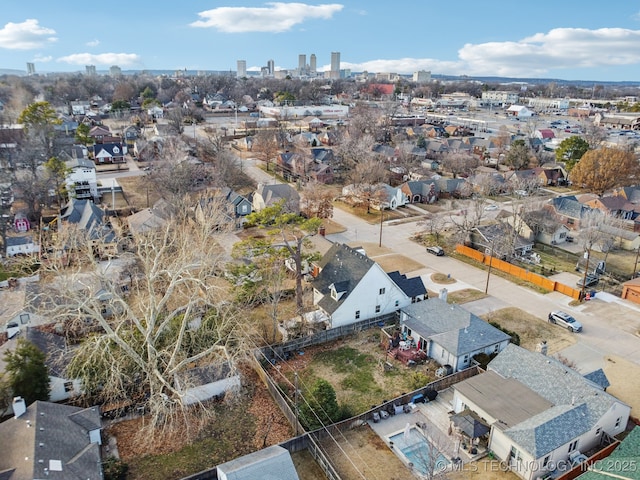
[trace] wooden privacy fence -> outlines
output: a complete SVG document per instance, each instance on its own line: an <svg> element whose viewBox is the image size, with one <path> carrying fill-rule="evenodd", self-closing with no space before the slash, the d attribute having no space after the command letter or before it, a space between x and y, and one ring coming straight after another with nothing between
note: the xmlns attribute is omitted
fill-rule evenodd
<svg viewBox="0 0 640 480"><path fill-rule="evenodd" d="M581 291L566 285L507 262L491 256L469 247L458 244L456 247L456 252L467 257L471 258L492 268L501 271L550 291L556 291L575 299L579 299Z"/></svg>

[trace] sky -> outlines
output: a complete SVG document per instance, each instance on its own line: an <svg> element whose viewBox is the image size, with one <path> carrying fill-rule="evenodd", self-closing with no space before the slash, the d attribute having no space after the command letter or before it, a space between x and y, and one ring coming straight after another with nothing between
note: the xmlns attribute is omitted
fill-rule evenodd
<svg viewBox="0 0 640 480"><path fill-rule="evenodd" d="M37 73L85 71L85 65L95 65L98 71L117 65L124 70L211 70L236 71L238 60L245 60L249 71L258 70L272 58L277 69L296 69L299 54L316 55L318 71L329 70L331 52L341 52L341 68L360 71L410 74L421 69L433 74L599 81L640 81L640 2L633 0L583 1L561 0L392 0L346 0L342 2L275 2L223 0L112 0L104 2L35 0L4 0L0 17L0 69L26 70L26 62L34 62Z"/></svg>

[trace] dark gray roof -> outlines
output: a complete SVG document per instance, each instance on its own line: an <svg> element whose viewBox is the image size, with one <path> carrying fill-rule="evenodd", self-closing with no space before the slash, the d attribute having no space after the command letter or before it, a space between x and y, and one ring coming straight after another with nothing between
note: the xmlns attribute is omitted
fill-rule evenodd
<svg viewBox="0 0 640 480"><path fill-rule="evenodd" d="M550 200L550 202L558 214L571 218L578 219L582 218L589 211L599 211L599 210L591 208L580 203L575 196L566 196L562 197L556 197Z"/></svg>
<svg viewBox="0 0 640 480"><path fill-rule="evenodd" d="M408 327L423 338L430 339L451 353L457 356L473 352L510 339L510 336L499 330L477 316L467 311L458 305L450 304L439 298L431 298L425 301L414 303L400 310L409 317L402 321Z"/></svg>
<svg viewBox="0 0 640 480"><path fill-rule="evenodd" d="M229 480L300 480L292 460L289 451L277 445L275 445L244 456L226 463L219 465L217 468L218 473L224 473Z"/></svg>
<svg viewBox="0 0 640 480"><path fill-rule="evenodd" d="M12 480L32 479L69 480L102 480L101 458L98 443L90 443L89 431L101 428L99 407L86 409L47 402L37 401L28 407L26 412L18 418L12 418L0 424L0 444L4 445L0 458L0 471L15 468ZM55 468L58 462L61 466L61 472Z"/></svg>
<svg viewBox="0 0 640 480"><path fill-rule="evenodd" d="M584 377L604 389L608 388L611 385L604 371L600 368L592 372L585 374Z"/></svg>
<svg viewBox="0 0 640 480"><path fill-rule="evenodd" d="M11 236L6 237L6 243L7 247L31 244L33 243L33 238L29 235L25 235L27 236L19 236L15 237Z"/></svg>
<svg viewBox="0 0 640 480"><path fill-rule="evenodd" d="M65 338L56 334L42 331L36 328L27 327L25 336L28 341L32 343L42 352L46 355L46 364L51 375L61 378L65 378L64 372L72 357L68 351Z"/></svg>
<svg viewBox="0 0 640 480"><path fill-rule="evenodd" d="M179 376L179 381L182 387L186 388L205 385L219 381L230 376L231 368L228 362L226 362L219 364L215 364L189 369Z"/></svg>
<svg viewBox="0 0 640 480"><path fill-rule="evenodd" d="M346 245L335 243L328 251L319 263L320 272L313 282L314 288L324 295L317 305L330 314L335 312L365 275L376 263L372 260ZM346 292L337 300L331 298L330 290L332 285L339 291Z"/></svg>
<svg viewBox="0 0 640 480"><path fill-rule="evenodd" d="M392 281L410 298L414 298L418 296L426 294L427 290L420 276L409 278L408 277L398 271L394 271L387 274Z"/></svg>
<svg viewBox="0 0 640 480"><path fill-rule="evenodd" d="M115 241L115 235L109 226L104 224L104 212L90 200L79 200L72 197L69 202L65 207L60 217L61 221L79 225L77 226L88 233L90 238L94 240L100 239L104 242L110 242Z"/></svg>

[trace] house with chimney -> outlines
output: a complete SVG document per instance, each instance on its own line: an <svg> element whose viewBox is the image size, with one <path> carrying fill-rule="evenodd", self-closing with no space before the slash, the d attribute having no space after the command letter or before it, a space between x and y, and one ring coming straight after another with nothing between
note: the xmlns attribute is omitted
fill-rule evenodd
<svg viewBox="0 0 640 480"><path fill-rule="evenodd" d="M13 401L13 417L0 423L0 444L2 448L0 455L0 478L10 480L29 480L36 479L59 480L102 480L103 476L100 450L102 425L98 406L83 408L42 401L37 401L27 406L24 398L16 397Z"/></svg>

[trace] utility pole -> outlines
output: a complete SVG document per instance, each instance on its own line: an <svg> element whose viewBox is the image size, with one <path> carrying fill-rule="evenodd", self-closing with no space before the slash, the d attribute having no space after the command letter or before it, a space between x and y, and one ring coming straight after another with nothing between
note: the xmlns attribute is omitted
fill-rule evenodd
<svg viewBox="0 0 640 480"><path fill-rule="evenodd" d="M590 248L587 248L584 254L584 258L586 259L585 272L584 270L583 282L580 295L580 300L584 299L585 297L586 281L588 273L590 256Z"/></svg>
<svg viewBox="0 0 640 480"><path fill-rule="evenodd" d="M638 262L640 254L640 247L638 247L636 254L635 262L634 267L633 273L632 275L632 279L636 277Z"/></svg>
<svg viewBox="0 0 640 480"><path fill-rule="evenodd" d="M380 224L379 243L379 247L383 246L382 245L382 237L383 219L383 209L381 205L380 207Z"/></svg>
<svg viewBox="0 0 640 480"><path fill-rule="evenodd" d="M496 238L495 236L491 243L490 256L489 266L488 270L487 275L485 290L485 294L489 293L488 292L489 281L492 268L492 261L494 253L495 243Z"/></svg>

